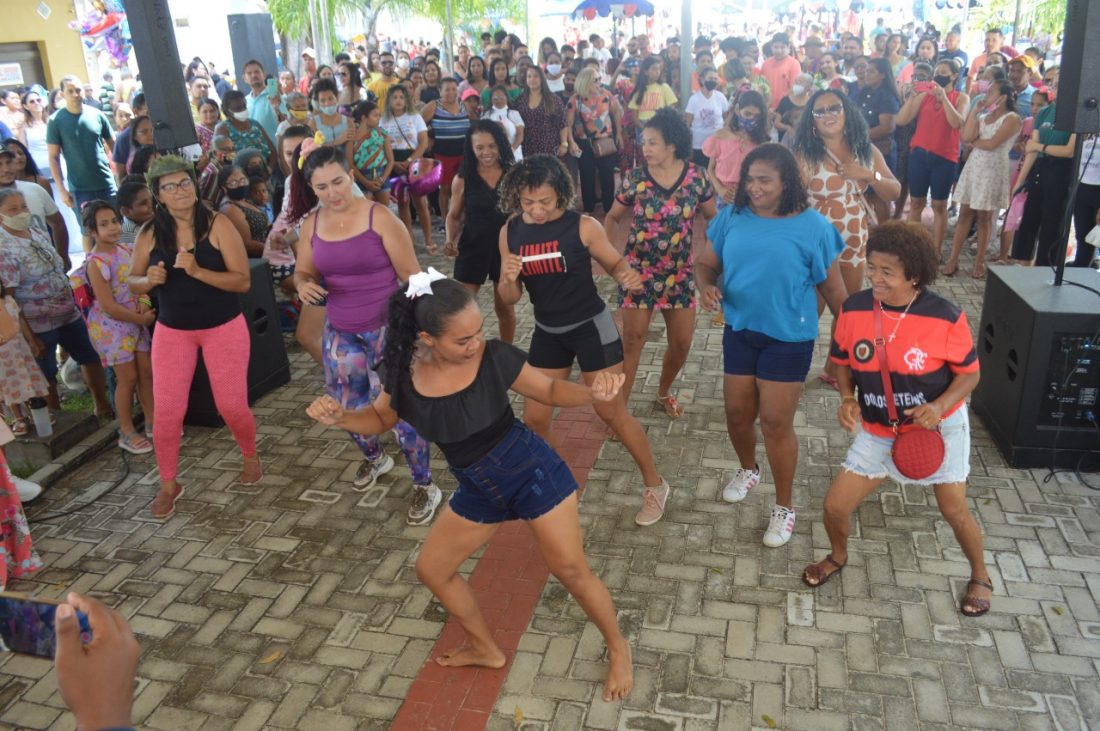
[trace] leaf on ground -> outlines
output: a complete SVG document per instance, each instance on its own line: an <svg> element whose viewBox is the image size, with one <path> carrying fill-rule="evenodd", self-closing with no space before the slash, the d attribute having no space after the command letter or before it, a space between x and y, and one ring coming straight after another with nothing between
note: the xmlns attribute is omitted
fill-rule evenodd
<svg viewBox="0 0 1100 731"><path fill-rule="evenodd" d="M1060 606L1055 606L1054 605L1053 610L1056 614L1060 616L1064 614L1064 609Z"/></svg>
<svg viewBox="0 0 1100 731"><path fill-rule="evenodd" d="M724 575L724 571L720 569L711 567L711 570L721 575Z"/></svg>
<svg viewBox="0 0 1100 731"><path fill-rule="evenodd" d="M276 650L258 662L262 665L268 665L274 663L282 657L284 653L280 650Z"/></svg>
<svg viewBox="0 0 1100 731"><path fill-rule="evenodd" d="M522 709L516 705L513 716L514 726L517 730L521 726L524 720L524 715Z"/></svg>
<svg viewBox="0 0 1100 731"><path fill-rule="evenodd" d="M763 721L767 726L767 727L772 729L777 728L777 724L775 720L771 717L765 714L761 716Z"/></svg>

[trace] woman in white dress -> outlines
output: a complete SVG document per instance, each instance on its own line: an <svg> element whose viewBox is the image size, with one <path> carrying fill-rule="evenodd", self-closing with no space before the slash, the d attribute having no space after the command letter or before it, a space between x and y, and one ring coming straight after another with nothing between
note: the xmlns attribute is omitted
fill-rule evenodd
<svg viewBox="0 0 1100 731"><path fill-rule="evenodd" d="M1011 169L1009 152L1019 133L1021 120L1013 110L1016 104L1016 95L1010 82L1003 80L992 83L982 103L972 107L961 132L962 141L973 146L957 184L955 195L960 207L950 257L943 271L945 276L953 276L959 268L959 256L975 217L977 221L977 250L971 275L974 279L982 279L985 275L984 259L992 233L994 216L1009 205Z"/></svg>

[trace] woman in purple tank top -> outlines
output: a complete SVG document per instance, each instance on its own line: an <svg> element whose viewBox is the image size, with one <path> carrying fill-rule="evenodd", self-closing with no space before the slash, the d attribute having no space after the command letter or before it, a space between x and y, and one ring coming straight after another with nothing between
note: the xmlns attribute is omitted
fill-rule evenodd
<svg viewBox="0 0 1100 731"><path fill-rule="evenodd" d="M389 295L420 268L407 229L386 207L356 196L345 154L330 145L318 146L306 139L291 170L295 180L292 188L291 219L302 217L294 278L299 296L307 303L326 306L326 321L321 345L327 393L348 409L364 408L376 399L380 391L380 381L373 367L381 361ZM414 480L407 520L410 525L421 525L430 522L443 496L433 483L429 467L429 446L407 422L399 421L394 430ZM355 490L371 490L379 477L394 468L394 459L385 453L377 436L350 435L365 456L354 479Z"/></svg>

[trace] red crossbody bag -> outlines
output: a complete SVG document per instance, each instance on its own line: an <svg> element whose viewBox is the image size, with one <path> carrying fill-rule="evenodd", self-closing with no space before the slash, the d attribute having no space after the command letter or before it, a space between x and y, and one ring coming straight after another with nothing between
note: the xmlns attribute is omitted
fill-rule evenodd
<svg viewBox="0 0 1100 731"><path fill-rule="evenodd" d="M910 479L923 480L936 473L943 463L945 454L945 443L939 428L929 429L917 427L905 431L895 404L882 321L882 307L876 299L874 305L875 348L879 365L888 416L895 435L892 451L892 459L899 472Z"/></svg>

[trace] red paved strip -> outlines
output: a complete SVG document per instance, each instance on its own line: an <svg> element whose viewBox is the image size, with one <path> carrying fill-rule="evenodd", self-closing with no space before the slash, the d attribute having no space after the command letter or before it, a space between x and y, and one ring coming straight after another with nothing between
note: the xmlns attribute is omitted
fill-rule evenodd
<svg viewBox="0 0 1100 731"><path fill-rule="evenodd" d="M444 651L464 643L466 635L455 620L449 620L410 689L391 727L391 731L483 731L504 683L520 639L530 620L549 575L530 530L520 520L503 525L497 530L472 572L469 582L496 640L509 659L503 669L443 668L434 659ZM554 422L554 446L569 466L582 490L606 435L606 427L591 407L562 410Z"/></svg>

